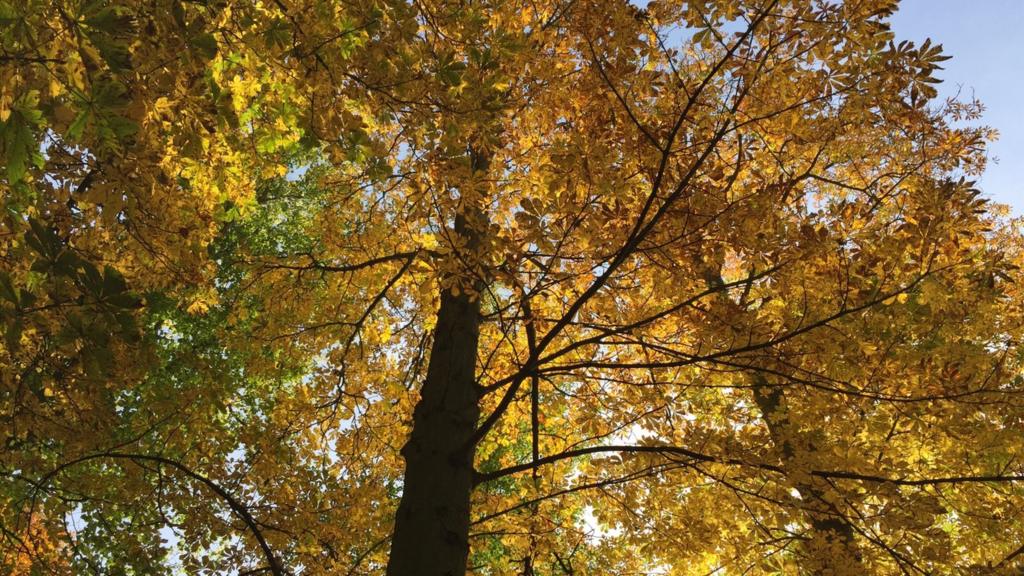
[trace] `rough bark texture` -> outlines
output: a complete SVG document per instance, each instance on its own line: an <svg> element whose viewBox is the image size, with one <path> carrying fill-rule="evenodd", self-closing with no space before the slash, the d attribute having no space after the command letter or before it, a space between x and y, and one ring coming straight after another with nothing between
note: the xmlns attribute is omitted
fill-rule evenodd
<svg viewBox="0 0 1024 576"><path fill-rule="evenodd" d="M812 573L838 576L864 573L863 561L857 546L854 528L833 502L828 484L820 479L795 482L794 487L806 504L812 529L810 546L821 550L817 558L812 558ZM799 434L793 430L786 413L784 392L780 388L771 386L762 375L754 375L754 397L768 428L770 434L784 461L788 464L798 456L791 440ZM804 439L804 449L814 450L813 444ZM827 560L825 565L816 565L823 557Z"/></svg>
<svg viewBox="0 0 1024 576"><path fill-rule="evenodd" d="M859 551L854 527L833 502L835 497L827 483L820 479L794 482L794 487L805 504L811 527L809 547L818 549L817 558L810 558L812 566L810 573L817 575L842 576L864 573L863 559ZM801 450L814 451L813 443L799 434L792 426L786 413L785 394L782 388L772 386L762 373L753 373L753 391L755 401L767 426L769 433L785 464L788 465L799 457L798 450L792 441L801 440ZM704 279L709 289L721 288L725 283L719 267L707 266L703 268ZM725 305L733 306L723 292L720 297ZM824 558L826 563L822 566L819 561Z"/></svg>
<svg viewBox="0 0 1024 576"><path fill-rule="evenodd" d="M442 295L427 374L421 390L421 398L414 412L412 434L402 451L406 464L402 497L398 508L387 572L387 576L462 576L465 572L469 548L470 496L473 485L473 445L470 441L479 417L478 395L475 374L480 315L479 300L466 295L463 290L458 296L445 289ZM471 250L477 242L473 233L467 233L465 220L460 217L455 224L456 232L468 237Z"/></svg>

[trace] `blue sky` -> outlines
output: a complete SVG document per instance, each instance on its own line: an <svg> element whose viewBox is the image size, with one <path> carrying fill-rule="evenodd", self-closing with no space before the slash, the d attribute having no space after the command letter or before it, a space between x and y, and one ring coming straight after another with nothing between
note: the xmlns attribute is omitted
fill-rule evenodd
<svg viewBox="0 0 1024 576"><path fill-rule="evenodd" d="M990 154L999 162L990 162L986 172L979 182L979 188L996 201L1013 206L1016 215L1024 215L1024 111L1021 107L1024 101L1024 0L902 0L899 11L892 20L892 28L898 40L923 41L926 37L943 45L945 53L953 57L937 75L944 81L940 89L940 96L953 95L959 90L969 97L972 93L987 106L982 122L999 130L1001 138L990 146Z"/></svg>

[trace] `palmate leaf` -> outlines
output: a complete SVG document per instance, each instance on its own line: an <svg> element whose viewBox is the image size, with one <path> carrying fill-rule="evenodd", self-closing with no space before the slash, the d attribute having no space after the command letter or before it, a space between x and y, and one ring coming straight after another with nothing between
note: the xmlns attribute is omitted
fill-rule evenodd
<svg viewBox="0 0 1024 576"><path fill-rule="evenodd" d="M284 0L261 2L10 0L0 6L3 216L0 231L0 566L15 557L22 572L397 574L823 574L972 573L989 564L1016 571L1024 529L1020 442L1024 325L1021 230L983 200L970 182L983 168L990 130L959 121L981 111L972 102L935 106L933 74L945 57L936 45L903 43L889 29L895 1L711 0L634 3L593 0L450 2Z"/></svg>
<svg viewBox="0 0 1024 576"><path fill-rule="evenodd" d="M91 2L84 7L82 24L87 38L98 51L102 59L112 72L117 73L129 70L132 66L129 44L133 36L135 21L129 8L125 6L111 6L104 2Z"/></svg>
<svg viewBox="0 0 1024 576"><path fill-rule="evenodd" d="M6 120L0 125L6 166L6 174L8 182L13 185L24 181L30 167L43 168L44 160L35 132L41 122L41 114L34 106L39 96L31 93L26 96L15 106Z"/></svg>

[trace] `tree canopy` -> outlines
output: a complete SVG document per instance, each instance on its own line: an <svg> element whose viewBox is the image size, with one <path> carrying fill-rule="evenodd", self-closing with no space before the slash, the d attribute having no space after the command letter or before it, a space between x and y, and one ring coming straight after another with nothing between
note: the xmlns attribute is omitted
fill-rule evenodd
<svg viewBox="0 0 1024 576"><path fill-rule="evenodd" d="M0 448L0 571L15 574L369 574L408 575L1019 574L1024 567L1024 311L1022 226L974 187L995 131L980 124L981 102L936 97L942 47L897 39L887 26L897 0L469 0L0 0Z"/></svg>

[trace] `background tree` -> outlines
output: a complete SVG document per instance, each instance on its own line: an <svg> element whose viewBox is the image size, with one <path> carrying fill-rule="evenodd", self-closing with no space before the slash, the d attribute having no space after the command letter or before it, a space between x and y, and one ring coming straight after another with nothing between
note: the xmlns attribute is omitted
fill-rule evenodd
<svg viewBox="0 0 1024 576"><path fill-rule="evenodd" d="M3 455L3 562L17 570L97 572L226 569L288 573L673 573L738 572L832 574L1012 572L1021 559L1020 360L1019 232L966 181L982 169L988 129L964 126L981 111L977 102L936 102L933 73L944 58L939 47L895 42L886 25L893 1L618 2L333 3L282 0L270 3L54 3L2 7L4 137L3 416L9 424Z"/></svg>

